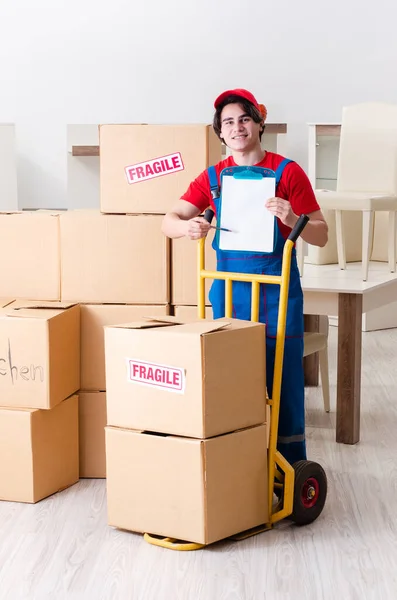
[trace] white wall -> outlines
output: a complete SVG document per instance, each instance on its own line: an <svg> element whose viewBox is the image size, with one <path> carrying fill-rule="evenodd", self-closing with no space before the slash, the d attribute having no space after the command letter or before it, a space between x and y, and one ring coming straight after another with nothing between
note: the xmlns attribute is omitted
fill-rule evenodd
<svg viewBox="0 0 397 600"><path fill-rule="evenodd" d="M228 87L248 87L268 106L270 122L288 122L289 156L306 165L307 121L339 121L342 105L368 100L397 101L396 69L397 61L397 4L389 0L379 0L375 5L367 0L335 0L331 3L318 0L272 2L261 0L101 0L0 0L0 122L15 122L17 126L18 184L20 207L62 207L66 205L66 123L131 122L209 122L212 118L212 101L219 92Z"/></svg>

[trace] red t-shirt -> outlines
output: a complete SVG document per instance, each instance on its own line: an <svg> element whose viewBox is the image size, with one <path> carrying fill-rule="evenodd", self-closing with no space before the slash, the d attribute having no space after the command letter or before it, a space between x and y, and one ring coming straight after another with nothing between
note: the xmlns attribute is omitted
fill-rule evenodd
<svg viewBox="0 0 397 600"><path fill-rule="evenodd" d="M311 185L303 169L296 162L292 162L286 165L276 192L277 197L290 201L293 212L297 215L306 214L316 211L320 209ZM210 185L207 171L205 170L190 184L188 189L181 199L185 200L191 203L201 211L204 211L209 205L215 210L211 194ZM265 167L275 171L284 158L277 154L270 152L266 152L264 159L254 166ZM218 181L220 181L220 174L223 169L228 167L237 166L232 156L218 163L215 167L218 177ZM284 238L287 238L291 230L278 220L279 228Z"/></svg>

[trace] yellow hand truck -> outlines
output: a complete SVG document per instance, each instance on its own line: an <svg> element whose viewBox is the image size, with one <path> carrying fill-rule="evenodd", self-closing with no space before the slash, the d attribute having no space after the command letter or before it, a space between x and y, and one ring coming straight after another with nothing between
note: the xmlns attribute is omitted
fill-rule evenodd
<svg viewBox="0 0 397 600"><path fill-rule="evenodd" d="M229 538L238 541L271 529L276 522L288 518L299 526L309 524L316 520L323 510L327 494L327 478L322 466L313 461L301 460L291 466L277 449L277 443L285 337L292 251L295 243L309 220L309 216L301 215L284 245L281 275L277 276L211 271L205 269L205 237L198 240L198 318L205 318L205 279L219 279L225 281L225 318L232 318L232 281L248 282L252 285L251 308L251 321L259 322L259 300L260 284L272 284L280 286L280 291L276 341L272 397L266 399L271 411L268 456L268 494L269 522ZM205 545L152 535L145 533L143 538L151 544L174 550L196 550L205 547ZM208 221L212 221L213 213L209 208L204 216ZM278 500L274 505L273 499L275 495Z"/></svg>

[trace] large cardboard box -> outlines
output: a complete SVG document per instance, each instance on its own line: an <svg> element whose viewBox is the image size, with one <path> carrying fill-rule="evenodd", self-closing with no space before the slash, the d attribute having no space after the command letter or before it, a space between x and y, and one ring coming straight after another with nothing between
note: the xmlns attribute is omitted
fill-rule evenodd
<svg viewBox="0 0 397 600"><path fill-rule="evenodd" d="M176 318L184 322L194 322L198 320L198 306L174 306L174 314ZM213 312L211 306L205 306L205 319L213 320Z"/></svg>
<svg viewBox="0 0 397 600"><path fill-rule="evenodd" d="M116 527L137 532L146 532L198 543L208 544L259 525L268 521L266 426L259 426L206 440L196 440L106 427L106 442L108 523Z"/></svg>
<svg viewBox="0 0 397 600"><path fill-rule="evenodd" d="M39 302L18 300L1 309L0 316L0 405L21 408L33 408L50 409L78 390L80 383L80 306L55 302Z"/></svg>
<svg viewBox="0 0 397 600"><path fill-rule="evenodd" d="M166 214L187 189L190 183L204 170L222 159L221 143L211 127L206 125L155 125L133 124L109 124L100 126L100 203L101 211L107 213L151 213Z"/></svg>
<svg viewBox="0 0 397 600"><path fill-rule="evenodd" d="M62 287L61 295L63 301L78 301L84 303L167 304L169 300L169 239L165 237L161 231L162 217L155 215L148 216L132 215L105 215L93 210L69 211L61 217Z"/></svg>
<svg viewBox="0 0 397 600"><path fill-rule="evenodd" d="M169 314L169 305L112 305L81 305L81 379L80 388L87 391L97 391L106 389L105 372L104 326L135 321L146 316L164 316Z"/></svg>
<svg viewBox="0 0 397 600"><path fill-rule="evenodd" d="M60 300L60 255L59 232L59 213L53 213L49 211L26 211L11 213L0 213L0 253L4 257L0 265L0 296L9 296L39 300Z"/></svg>
<svg viewBox="0 0 397 600"><path fill-rule="evenodd" d="M164 322L142 322L105 328L105 351L108 425L202 438L207 438L265 422L266 379L265 374L265 325L251 322L228 319L213 321L202 320L198 322L186 324L176 324L173 317L164 318Z"/></svg>
<svg viewBox="0 0 397 600"><path fill-rule="evenodd" d="M80 478L106 478L105 438L106 414L106 394L103 392L91 392L79 391L79 444L80 466Z"/></svg>
<svg viewBox="0 0 397 600"><path fill-rule="evenodd" d="M173 304L188 305L196 305L198 301L198 294L197 261L198 245L197 241L193 241L186 237L172 239L172 292L171 296ZM205 269L215 271L216 269L216 254L212 247L214 234L214 230L210 230L206 240L205 249ZM208 297L209 291L213 281L207 278L206 283L206 305L210 304Z"/></svg>
<svg viewBox="0 0 397 600"><path fill-rule="evenodd" d="M78 423L78 396L73 395L51 410L47 411L34 409L10 409L0 408L0 500L34 503L77 482L79 478ZM2 404L5 398L2 394L1 398Z"/></svg>

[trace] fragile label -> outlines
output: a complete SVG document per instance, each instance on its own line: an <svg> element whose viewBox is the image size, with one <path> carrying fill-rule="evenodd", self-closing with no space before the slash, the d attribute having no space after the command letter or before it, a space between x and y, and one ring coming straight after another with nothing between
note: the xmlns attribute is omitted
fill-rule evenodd
<svg viewBox="0 0 397 600"><path fill-rule="evenodd" d="M134 165L125 167L125 171L128 183L131 184L155 178L161 176L171 174L185 169L184 167L180 151L172 154L157 158L144 162L138 163Z"/></svg>
<svg viewBox="0 0 397 600"><path fill-rule="evenodd" d="M128 359L128 380L140 384L180 393L184 393L185 383L185 373L184 369L154 363L150 363L133 359Z"/></svg>

